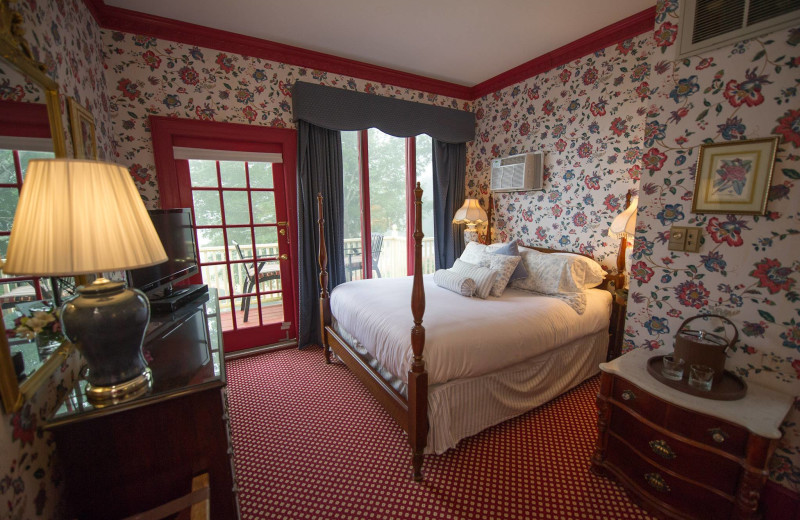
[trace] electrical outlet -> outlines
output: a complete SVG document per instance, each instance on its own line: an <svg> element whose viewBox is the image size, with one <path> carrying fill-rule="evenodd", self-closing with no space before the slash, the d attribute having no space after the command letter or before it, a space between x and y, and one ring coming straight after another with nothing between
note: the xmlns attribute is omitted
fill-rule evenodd
<svg viewBox="0 0 800 520"><path fill-rule="evenodd" d="M698 252L700 247L701 232L701 228L692 227L687 229L686 234L685 245L684 250L690 252Z"/></svg>
<svg viewBox="0 0 800 520"><path fill-rule="evenodd" d="M687 228L683 227L675 226L670 227L670 236L668 244L668 249L674 251L681 251L685 250L686 242Z"/></svg>

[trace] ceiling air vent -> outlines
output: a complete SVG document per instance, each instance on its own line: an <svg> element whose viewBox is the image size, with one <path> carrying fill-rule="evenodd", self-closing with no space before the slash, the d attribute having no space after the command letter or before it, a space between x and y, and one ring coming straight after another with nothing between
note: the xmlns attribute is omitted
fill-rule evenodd
<svg viewBox="0 0 800 520"><path fill-rule="evenodd" d="M682 10L680 28L681 32L679 56L682 58L694 55L735 42L765 34L792 25L800 20L800 1L796 0L681 0Z"/></svg>

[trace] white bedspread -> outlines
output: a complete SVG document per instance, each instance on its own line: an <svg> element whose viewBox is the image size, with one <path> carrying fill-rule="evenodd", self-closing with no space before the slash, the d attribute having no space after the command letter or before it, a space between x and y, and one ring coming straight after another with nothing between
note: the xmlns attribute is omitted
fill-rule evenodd
<svg viewBox="0 0 800 520"><path fill-rule="evenodd" d="M430 274L424 278L426 305L423 321L426 331L424 354L430 384L438 384L460 378L475 377L500 370L579 338L608 328L611 309L611 296L609 292L595 289L588 291L586 311L581 317L566 303L556 298L541 296L515 289L507 289L501 298L478 299L464 297L435 285ZM410 306L412 277L353 281L336 287L331 293L331 310L338 323L361 343L386 368L405 382L413 355L410 343L410 332L413 322Z"/></svg>

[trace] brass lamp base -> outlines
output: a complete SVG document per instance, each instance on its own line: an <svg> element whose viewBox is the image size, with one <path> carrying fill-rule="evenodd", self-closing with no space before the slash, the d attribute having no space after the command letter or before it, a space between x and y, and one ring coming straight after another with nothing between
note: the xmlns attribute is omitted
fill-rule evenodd
<svg viewBox="0 0 800 520"><path fill-rule="evenodd" d="M149 389L151 385L151 372L148 368L141 374L130 380L119 384L105 387L86 384L85 393L90 403L97 408L119 403L145 394Z"/></svg>

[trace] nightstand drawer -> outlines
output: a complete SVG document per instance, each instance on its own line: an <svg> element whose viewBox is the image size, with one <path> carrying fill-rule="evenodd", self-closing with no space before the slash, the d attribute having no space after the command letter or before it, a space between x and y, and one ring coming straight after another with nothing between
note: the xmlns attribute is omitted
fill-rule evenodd
<svg viewBox="0 0 800 520"><path fill-rule="evenodd" d="M631 410L641 415L652 422L660 425L664 423L667 407L668 405L663 401L653 396L622 378L615 377L613 385L612 396L614 400Z"/></svg>
<svg viewBox="0 0 800 520"><path fill-rule="evenodd" d="M710 520L730 518L733 507L733 502L720 495L685 481L642 458L630 449L613 434L608 435L608 464L622 472L631 482L637 493L645 495L674 509L691 518Z"/></svg>
<svg viewBox="0 0 800 520"><path fill-rule="evenodd" d="M612 412L610 430L626 440L630 445L651 462L681 475L688 479L713 487L733 497L735 495L742 469L739 463L703 449L688 444L675 438L668 433L654 429L640 422L622 408L615 407Z"/></svg>
<svg viewBox="0 0 800 520"><path fill-rule="evenodd" d="M696 413L677 407L669 407L664 425L668 430L739 457L745 457L749 433L746 429L716 418Z"/></svg>

